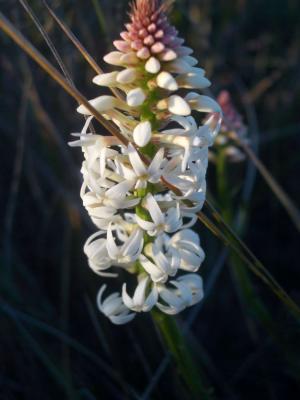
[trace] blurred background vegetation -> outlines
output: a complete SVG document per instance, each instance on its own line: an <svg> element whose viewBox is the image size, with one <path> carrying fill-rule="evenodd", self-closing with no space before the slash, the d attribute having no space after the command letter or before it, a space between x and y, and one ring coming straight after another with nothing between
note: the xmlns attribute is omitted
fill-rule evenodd
<svg viewBox="0 0 300 400"><path fill-rule="evenodd" d="M0 303L0 398L4 400L17 399L189 399L186 391L162 345L149 315L142 315L127 326L114 326L96 310L96 293L103 281L89 269L82 248L87 236L95 231L81 204L79 195L81 151L68 148L69 133L81 130L82 120L75 112L76 104L7 38L1 32L0 77L1 182ZM238 109L243 116L256 153L295 202L299 204L300 196L298 175L300 164L299 140L300 78L300 8L298 0L176 0L172 19L213 82L212 91L215 96L223 89L229 90ZM260 281L246 271L244 265L233 257L211 233L199 224L198 228L207 257L202 269L207 295L201 304L179 316L179 320L206 379L208 387L213 387L216 399L297 399L300 394L300 358L299 325L287 315L286 309ZM290 219L264 181L249 162L229 166L228 194L239 213L235 228L254 252L293 298L300 304L299 235ZM49 2L103 68L108 69L101 58L112 48L112 40L117 38L127 17L128 3L124 0L54 0ZM99 96L99 88L91 84L93 72L51 18L40 0L29 0L30 4L59 52L77 87L89 98ZM55 64L54 59L43 39L17 0L0 0L1 11ZM224 212L218 187L215 166L210 164L208 186L217 207Z"/></svg>

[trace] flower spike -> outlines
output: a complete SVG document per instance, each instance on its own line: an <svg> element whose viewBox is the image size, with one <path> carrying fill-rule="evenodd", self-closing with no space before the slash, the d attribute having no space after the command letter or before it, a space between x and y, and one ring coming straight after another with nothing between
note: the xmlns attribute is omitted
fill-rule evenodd
<svg viewBox="0 0 300 400"><path fill-rule="evenodd" d="M115 66L114 71L100 74L92 80L95 84L119 91L120 97L101 95L90 102L105 119L116 126L120 135L125 141L95 134L89 131L89 126L93 118L86 106L79 106L78 112L89 117L73 146L82 146L84 158L82 166L83 183L81 193L83 204L98 230L87 240L84 249L90 267L103 278L117 276L120 269L134 276L135 285L125 280L119 290L102 300L105 285L99 290L98 307L113 323L120 324L130 322L137 313L150 311L154 307L168 314L175 314L199 302L203 297L202 279L196 274L205 257L198 235L191 230L197 219L196 213L202 208L205 198L209 148L213 143L221 125L221 109L214 100L194 91L204 89L210 85L203 69L198 67L197 59L191 55L193 50L184 45L184 41L168 20L173 0L136 0L131 7L130 20L118 40L114 41L115 50L104 57L106 63ZM193 116L197 112L203 119L200 125ZM174 188L174 192L163 185L166 180Z"/></svg>

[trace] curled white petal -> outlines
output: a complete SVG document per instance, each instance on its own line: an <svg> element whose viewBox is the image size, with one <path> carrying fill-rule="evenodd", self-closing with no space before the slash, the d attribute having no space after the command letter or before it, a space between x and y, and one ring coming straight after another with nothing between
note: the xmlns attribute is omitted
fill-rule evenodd
<svg viewBox="0 0 300 400"><path fill-rule="evenodd" d="M116 292L107 297L103 302L102 300L103 294L107 286L103 285L100 289L97 296L97 304L100 311L111 320L114 324L118 325L125 324L131 321L135 317L135 313L131 313L130 311L124 304L121 297L118 292Z"/></svg>
<svg viewBox="0 0 300 400"><path fill-rule="evenodd" d="M145 276L147 277L142 278L138 284L135 290L134 294L132 298L128 295L126 287L126 282L123 286L122 291L122 296L124 304L130 309L136 312L146 312L150 311L157 302L158 296L157 290L154 285L147 296L147 292L149 281L149 277Z"/></svg>

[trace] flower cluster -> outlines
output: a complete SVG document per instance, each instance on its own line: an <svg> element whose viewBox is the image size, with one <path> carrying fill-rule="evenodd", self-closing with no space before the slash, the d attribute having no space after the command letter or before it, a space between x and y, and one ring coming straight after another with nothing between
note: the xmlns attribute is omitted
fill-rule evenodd
<svg viewBox="0 0 300 400"><path fill-rule="evenodd" d="M218 95L217 100L221 107L223 112L224 118L221 125L220 133L216 139L215 144L216 144L216 148L223 149L227 158L229 162L236 163L241 162L245 160L245 154L236 143L236 139L245 143L249 143L247 128L244 124L241 116L238 112L233 104L230 93L226 90L222 90ZM215 158L215 154L211 149L209 155L212 162Z"/></svg>
<svg viewBox="0 0 300 400"><path fill-rule="evenodd" d="M101 287L98 297L98 307L114 324L123 324L133 319L136 313L149 311L155 306L164 313L175 314L200 301L203 296L202 278L196 274L205 257L198 235L191 230L197 219L197 213L203 206L206 190L206 173L208 161L208 149L213 143L221 124L221 109L213 99L189 90L207 88L210 84L203 69L199 68L190 48L186 47L175 28L169 24L167 16L171 1L147 0L136 0L130 13L131 21L114 45L117 49L104 57L105 62L115 67L113 71L95 76L93 83L110 88L115 95L103 95L90 101L94 108L117 127L128 143L124 145L115 137L90 133L91 114L83 105L78 108L78 112L86 116L86 123L77 140L70 144L82 147L84 155L82 169L83 181L81 196L84 205L98 231L87 240L84 249L90 267L101 276L110 277L131 275L134 286L129 285L130 279L126 279L119 293L115 292L104 299L105 285ZM202 125L198 124L193 115L193 111L209 116ZM168 190L166 184L176 190Z"/></svg>

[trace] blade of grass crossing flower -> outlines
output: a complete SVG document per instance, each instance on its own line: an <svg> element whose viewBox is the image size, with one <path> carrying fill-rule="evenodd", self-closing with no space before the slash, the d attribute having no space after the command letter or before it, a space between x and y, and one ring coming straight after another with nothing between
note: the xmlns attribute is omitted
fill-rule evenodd
<svg viewBox="0 0 300 400"><path fill-rule="evenodd" d="M49 37L47 33L44 29L39 20L26 0L19 0L20 3L23 7L34 23L44 39L56 60L62 71L64 75L69 82L69 83L73 85L73 82L68 70L67 69L56 49Z"/></svg>
<svg viewBox="0 0 300 400"><path fill-rule="evenodd" d="M89 54L85 48L71 31L66 25L56 14L48 4L45 0L43 0L43 3L47 9L50 14L62 30L75 46L80 52L85 59L94 70L96 73L100 74L103 72L102 70L93 57Z"/></svg>
<svg viewBox="0 0 300 400"><path fill-rule="evenodd" d="M25 0L19 0L19 1L25 10L32 20L44 39L49 48L58 64L64 76L71 85L75 87L75 85L71 76L68 70L59 54L51 40L49 36L45 30L37 17L34 13L33 11L28 4L29 3ZM95 133L95 130L93 125L91 122L90 127L90 128L93 133ZM87 116L84 116L85 119L87 119Z"/></svg>
<svg viewBox="0 0 300 400"><path fill-rule="evenodd" d="M97 74L100 74L104 72L102 70L95 60L88 52L86 49L78 39L71 31L67 26L56 14L48 4L45 0L43 0L43 2L48 11L58 25L65 34L74 45L88 63ZM119 90L112 88L110 89L115 96L119 98L123 98L123 97Z"/></svg>

